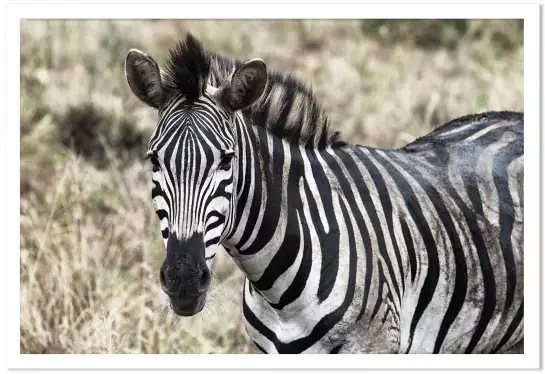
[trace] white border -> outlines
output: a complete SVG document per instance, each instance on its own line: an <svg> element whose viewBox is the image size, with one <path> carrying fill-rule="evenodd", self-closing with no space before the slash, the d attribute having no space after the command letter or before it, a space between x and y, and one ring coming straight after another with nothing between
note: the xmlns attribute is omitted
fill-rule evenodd
<svg viewBox="0 0 545 374"><path fill-rule="evenodd" d="M539 20L540 10L538 4L496 4L492 5L474 4L353 4L292 4L288 6L240 1L238 5L214 2L214 6L208 3L178 4L112 4L66 3L54 5L42 3L26 4L8 4L6 9L7 55L6 89L7 103L7 117L5 154L7 185L6 204L7 244L4 248L8 260L6 268L8 318L6 339L8 368L111 369L123 368L136 369L188 369L265 368L269 369L302 368L322 369L341 368L411 369L418 368L446 368L450 369L483 368L509 369L514 368L539 368L540 341L539 300L539 266L540 262L539 235L539 184L532 181L539 166L539 85ZM13 160L20 152L19 129L19 82L20 18L59 18L88 19L121 18L125 19L180 18L218 19L233 18L258 18L262 19L285 18L289 10L289 18L322 19L343 18L475 18L500 19L524 18L524 60L525 116L527 120L525 146L525 199L531 203L526 206L525 248L525 298L527 302L525 310L525 355L344 355L336 359L325 355L276 357L263 355L210 355L205 358L200 355L90 355L20 355L19 350L19 251L19 220L13 219L20 206L19 195L20 168Z"/></svg>

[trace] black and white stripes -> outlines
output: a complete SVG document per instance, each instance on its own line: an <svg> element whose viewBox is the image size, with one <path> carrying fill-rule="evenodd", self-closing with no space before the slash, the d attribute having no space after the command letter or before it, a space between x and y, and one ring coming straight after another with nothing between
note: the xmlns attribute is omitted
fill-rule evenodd
<svg viewBox="0 0 545 374"><path fill-rule="evenodd" d="M494 353L518 349L523 343L523 121L523 113L492 112L458 118L400 149L380 149L348 144L334 131L312 92L293 77L264 71L264 63L232 61L204 49L191 37L170 56L170 87L161 94L160 120L148 147L154 167L152 195L165 241L172 232L182 241L202 234L208 267L218 244L223 245L246 276L242 309L248 333L261 351L272 353ZM194 91L180 86L202 81L206 77L207 86L195 98ZM190 71L198 72L194 80L175 81ZM241 110L228 103L241 103ZM224 98L225 92L238 97Z"/></svg>

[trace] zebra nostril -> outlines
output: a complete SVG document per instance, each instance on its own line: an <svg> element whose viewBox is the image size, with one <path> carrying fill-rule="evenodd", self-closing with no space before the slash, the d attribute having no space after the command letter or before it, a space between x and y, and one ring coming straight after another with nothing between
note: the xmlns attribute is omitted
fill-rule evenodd
<svg viewBox="0 0 545 374"><path fill-rule="evenodd" d="M168 292L166 279L164 270L162 268L160 271L160 283L162 287L163 291Z"/></svg>
<svg viewBox="0 0 545 374"><path fill-rule="evenodd" d="M208 288L210 284L211 280L211 274L209 270L208 269L204 269L199 283L199 287L198 289L200 293L205 292Z"/></svg>

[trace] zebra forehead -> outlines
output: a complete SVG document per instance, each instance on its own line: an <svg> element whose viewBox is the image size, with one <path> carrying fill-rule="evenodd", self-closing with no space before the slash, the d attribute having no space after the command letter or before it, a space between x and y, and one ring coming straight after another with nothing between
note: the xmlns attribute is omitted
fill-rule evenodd
<svg viewBox="0 0 545 374"><path fill-rule="evenodd" d="M184 150L189 151L205 151L210 148L213 149L231 149L234 145L234 139L233 134L230 134L221 116L216 115L209 111L206 111L207 115L203 114L204 110L184 116L177 116L170 121L167 127L161 128L157 127L148 145L147 156L164 156L165 150L169 148L172 152L176 148L178 153ZM192 145L190 150L186 149L189 140Z"/></svg>

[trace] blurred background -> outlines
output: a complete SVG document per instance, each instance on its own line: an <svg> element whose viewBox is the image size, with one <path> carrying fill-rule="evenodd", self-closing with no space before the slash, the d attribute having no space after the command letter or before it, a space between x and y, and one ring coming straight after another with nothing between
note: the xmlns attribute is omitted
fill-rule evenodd
<svg viewBox="0 0 545 374"><path fill-rule="evenodd" d="M203 313L183 320L169 311L157 279L164 252L158 222L151 206L151 166L142 159L156 121L156 112L140 103L130 92L124 76L124 57L130 48L139 48L162 63L168 49L189 30L212 49L234 58L262 57L270 68L295 75L312 86L338 129L352 142L379 147L400 147L454 117L489 110L523 110L523 22L514 20L392 20L195 21L173 20L141 21L28 20L21 22L21 234L20 353L254 353L241 321L242 276L223 250L216 256L213 293Z"/></svg>

